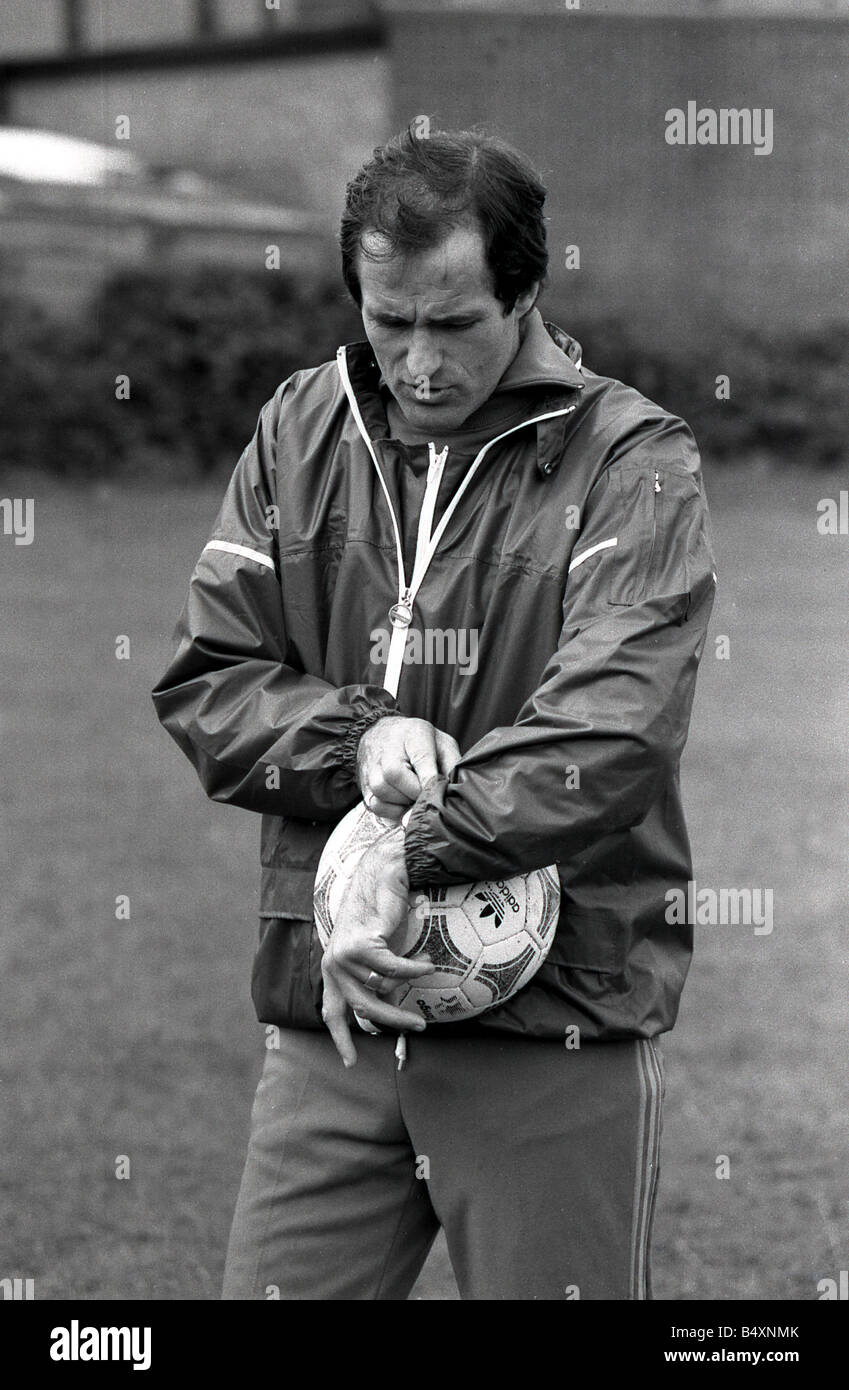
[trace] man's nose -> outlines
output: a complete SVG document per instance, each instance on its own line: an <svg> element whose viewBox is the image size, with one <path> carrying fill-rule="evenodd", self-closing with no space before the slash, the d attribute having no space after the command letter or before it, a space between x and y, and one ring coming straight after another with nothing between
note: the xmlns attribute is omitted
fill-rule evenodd
<svg viewBox="0 0 849 1390"><path fill-rule="evenodd" d="M412 335L407 351L407 371L411 385L417 385L421 378L431 379L436 376L441 364L441 353L437 345L427 333L417 332Z"/></svg>

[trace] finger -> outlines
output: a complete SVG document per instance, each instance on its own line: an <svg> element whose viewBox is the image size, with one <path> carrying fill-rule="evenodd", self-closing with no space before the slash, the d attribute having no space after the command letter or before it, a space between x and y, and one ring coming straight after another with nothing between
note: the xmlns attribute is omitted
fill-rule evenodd
<svg viewBox="0 0 849 1390"><path fill-rule="evenodd" d="M364 966L350 971L365 989L378 994L394 988L394 982L373 969L366 972Z"/></svg>
<svg viewBox="0 0 849 1390"><path fill-rule="evenodd" d="M357 1063L357 1053L353 1043L347 1015L347 1004L342 993L333 981L325 977L322 1016L341 1059L348 1069Z"/></svg>
<svg viewBox="0 0 849 1390"><path fill-rule="evenodd" d="M409 958L395 954L388 947L368 946L350 955L333 955L331 946L331 956L327 963L331 971L337 969L349 975L358 985L364 983L370 973L393 980L413 979L432 973L437 967L426 957Z"/></svg>
<svg viewBox="0 0 849 1390"><path fill-rule="evenodd" d="M412 1031L421 1032L425 1030L426 1024L421 1014L416 1011L399 1008L379 999L375 994L360 989L350 991L349 1003L354 1010L368 1021L380 1027L396 1031ZM347 1037L350 1043L350 1032Z"/></svg>
<svg viewBox="0 0 849 1390"><path fill-rule="evenodd" d="M393 822L399 822L410 803L406 801L402 804L389 803L372 796L365 803L369 812L381 819Z"/></svg>
<svg viewBox="0 0 849 1390"><path fill-rule="evenodd" d="M387 804L410 804L411 797L409 789L416 790L417 785L415 776L410 768L406 767L402 773L396 766L388 770L383 767L379 773L365 780L362 789L363 798L366 803L375 798Z"/></svg>
<svg viewBox="0 0 849 1390"><path fill-rule="evenodd" d="M437 759L440 772L445 776L449 776L462 756L459 746L453 737L443 731L435 730L435 736Z"/></svg>
<svg viewBox="0 0 849 1390"><path fill-rule="evenodd" d="M405 741L405 751L410 764L417 775L420 791L427 781L438 775L435 735L435 730L424 722L409 733Z"/></svg>
<svg viewBox="0 0 849 1390"><path fill-rule="evenodd" d="M359 1027L364 1031L374 1036L381 1036L380 1030L373 1025L360 1014L355 1011L354 1017Z"/></svg>
<svg viewBox="0 0 849 1390"><path fill-rule="evenodd" d="M359 975L355 975L364 989L378 996L389 994L397 987L398 980L384 976L380 976L373 970L368 972L364 979L360 979Z"/></svg>
<svg viewBox="0 0 849 1390"><path fill-rule="evenodd" d="M375 779L374 790L385 801L404 801L408 806L417 798L420 789L418 778L410 764L406 762L394 762L381 767L379 778Z"/></svg>

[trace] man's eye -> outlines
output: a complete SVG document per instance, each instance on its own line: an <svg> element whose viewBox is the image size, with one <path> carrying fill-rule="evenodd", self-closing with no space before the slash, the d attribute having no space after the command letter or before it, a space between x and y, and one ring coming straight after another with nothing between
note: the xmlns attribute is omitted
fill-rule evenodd
<svg viewBox="0 0 849 1390"><path fill-rule="evenodd" d="M447 331L462 331L474 326L475 320L466 321L438 321L430 325L435 332ZM409 321L385 316L379 316L372 319L376 326L387 329L398 330L408 329L412 327Z"/></svg>

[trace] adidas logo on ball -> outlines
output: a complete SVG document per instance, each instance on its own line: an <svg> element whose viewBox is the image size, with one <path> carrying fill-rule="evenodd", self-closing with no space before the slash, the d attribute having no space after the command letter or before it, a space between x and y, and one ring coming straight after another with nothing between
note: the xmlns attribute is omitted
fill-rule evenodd
<svg viewBox="0 0 849 1390"><path fill-rule="evenodd" d="M482 918L492 915L495 927L500 927L504 919L504 909L490 888L485 889L474 894L475 898L482 901L485 905L482 909L480 914ZM503 895L506 903L515 914L521 911L520 904L510 890L506 883L498 881L495 885L495 890Z"/></svg>

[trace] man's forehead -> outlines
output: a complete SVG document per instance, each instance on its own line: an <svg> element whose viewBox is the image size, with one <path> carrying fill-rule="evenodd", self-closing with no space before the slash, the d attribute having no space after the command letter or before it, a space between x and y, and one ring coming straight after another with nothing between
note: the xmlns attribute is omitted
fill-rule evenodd
<svg viewBox="0 0 849 1390"><path fill-rule="evenodd" d="M490 273L486 263L483 239L476 229L456 228L434 246L403 253L387 254L387 239L374 232L365 232L362 239L366 254L357 253L357 269L363 298L371 305L390 308L411 301L454 311L493 299Z"/></svg>

